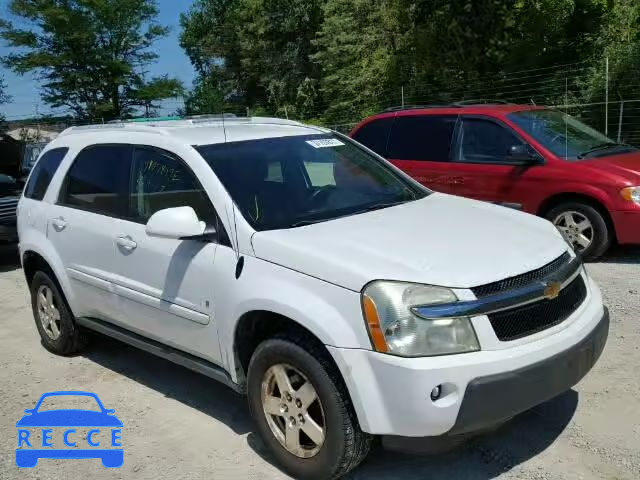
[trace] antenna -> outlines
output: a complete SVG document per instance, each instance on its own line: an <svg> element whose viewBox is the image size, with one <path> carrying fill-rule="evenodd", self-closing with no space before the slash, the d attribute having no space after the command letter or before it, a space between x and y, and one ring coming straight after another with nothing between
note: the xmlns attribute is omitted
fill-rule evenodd
<svg viewBox="0 0 640 480"><path fill-rule="evenodd" d="M225 205L225 212L229 225L233 227L234 230L234 234L229 236L230 241L235 254L238 260L239 255L239 251L237 231L236 223L235 218L235 207L232 199L233 219L232 223L229 214L228 209Z"/></svg>
<svg viewBox="0 0 640 480"><path fill-rule="evenodd" d="M237 229L236 216L235 201L232 205L233 220L235 237L236 251L236 255L238 260L240 256L239 248L238 233Z"/></svg>
<svg viewBox="0 0 640 480"><path fill-rule="evenodd" d="M244 256L241 256L239 250L238 234L236 220L235 201L232 205L232 209L234 224L235 237L236 251L236 255L237 261L235 271L235 278L238 279L242 273L244 265Z"/></svg>
<svg viewBox="0 0 640 480"><path fill-rule="evenodd" d="M222 124L224 139L225 143L227 143L226 129L225 126L225 115L223 111L221 121L222 119ZM234 212L234 222L235 220L235 210Z"/></svg>

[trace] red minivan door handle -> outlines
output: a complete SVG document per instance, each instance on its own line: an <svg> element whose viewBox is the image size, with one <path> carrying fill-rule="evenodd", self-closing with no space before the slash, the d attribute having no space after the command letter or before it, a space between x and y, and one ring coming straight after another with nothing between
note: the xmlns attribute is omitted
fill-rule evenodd
<svg viewBox="0 0 640 480"><path fill-rule="evenodd" d="M447 183L451 185L459 185L464 184L464 177L452 177Z"/></svg>

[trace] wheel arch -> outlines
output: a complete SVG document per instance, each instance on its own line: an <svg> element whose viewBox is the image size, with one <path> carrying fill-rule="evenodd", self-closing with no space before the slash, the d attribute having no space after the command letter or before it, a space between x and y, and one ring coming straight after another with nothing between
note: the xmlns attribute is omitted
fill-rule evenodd
<svg viewBox="0 0 640 480"><path fill-rule="evenodd" d="M541 203L537 211L537 216L545 217L555 207L564 203L573 202L582 203L590 206L597 210L602 215L609 230L615 238L615 225L605 203L594 195L575 192L564 192L549 197Z"/></svg>
<svg viewBox="0 0 640 480"><path fill-rule="evenodd" d="M341 382L361 428L366 417L358 401L354 397L358 392L352 392L350 384L344 376L344 369L340 368L333 354L316 334L298 322L284 315L267 310L252 310L242 315L238 321L234 332L233 351L236 381L241 392L246 393L248 368L252 356L259 344L264 340L285 334L290 334L295 337L302 337L313 344L316 350L322 351L326 360L335 371L337 380Z"/></svg>
<svg viewBox="0 0 640 480"><path fill-rule="evenodd" d="M56 259L55 255L50 255L32 246L21 248L21 261L27 284L30 288L32 280L37 271L44 271L52 275L52 279L60 288L72 313L74 310L74 297L67 278L64 274L64 267L59 259Z"/></svg>
<svg viewBox="0 0 640 480"><path fill-rule="evenodd" d="M325 345L317 335L300 323L287 316L268 310L252 310L243 314L236 323L233 338L233 347L235 370L238 384L243 385L246 381L249 363L253 352L262 341L284 333L291 333L303 336L315 344L318 348L322 348L331 357Z"/></svg>

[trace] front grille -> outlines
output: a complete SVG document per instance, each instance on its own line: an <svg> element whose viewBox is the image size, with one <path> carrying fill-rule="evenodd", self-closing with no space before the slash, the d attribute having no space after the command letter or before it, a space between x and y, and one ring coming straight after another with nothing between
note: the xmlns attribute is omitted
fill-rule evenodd
<svg viewBox="0 0 640 480"><path fill-rule="evenodd" d="M556 298L551 300L545 299L520 307L495 313L488 315L489 319L497 337L502 341L509 341L531 335L552 327L561 323L569 317L582 303L586 299L587 290L583 279L580 275L564 288Z"/></svg>
<svg viewBox="0 0 640 480"><path fill-rule="evenodd" d="M571 260L570 253L567 252L551 262L535 270L516 276L512 277L488 284L477 287L471 289L478 299L480 298L507 290L510 290L525 286L535 281L541 280L559 269Z"/></svg>

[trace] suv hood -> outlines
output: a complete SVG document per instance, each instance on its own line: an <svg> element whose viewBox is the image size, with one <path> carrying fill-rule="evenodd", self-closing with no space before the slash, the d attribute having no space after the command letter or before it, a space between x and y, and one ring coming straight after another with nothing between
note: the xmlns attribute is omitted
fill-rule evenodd
<svg viewBox="0 0 640 480"><path fill-rule="evenodd" d="M253 235L252 243L256 257L301 272L358 292L370 281L380 279L405 281L459 288L470 288L524 273L550 262L567 250L567 245L552 224L540 218L491 204L438 193L433 193L424 199L384 209L291 229L257 232Z"/></svg>

